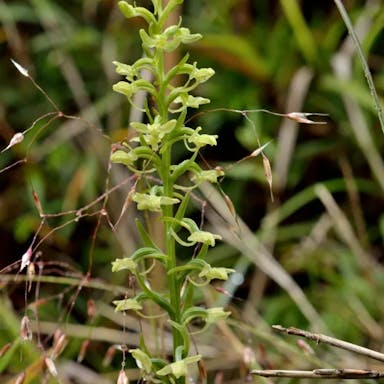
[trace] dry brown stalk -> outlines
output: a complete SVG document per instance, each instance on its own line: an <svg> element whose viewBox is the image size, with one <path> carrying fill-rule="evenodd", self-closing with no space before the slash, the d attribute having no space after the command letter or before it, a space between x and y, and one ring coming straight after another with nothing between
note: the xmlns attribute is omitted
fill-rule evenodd
<svg viewBox="0 0 384 384"><path fill-rule="evenodd" d="M384 372L382 372L371 370L349 369L316 369L311 371L289 370L254 370L250 373L260 376L267 377L277 377L300 378L306 378L329 379L335 378L348 379L378 378L384 377Z"/></svg>
<svg viewBox="0 0 384 384"><path fill-rule="evenodd" d="M363 369L344 369L322 368L321 369L307 370L251 370L252 374L264 377L277 377L300 378L306 378L329 379L335 378L344 379L357 379L380 378L384 377L384 372L380 371ZM322 342L327 344L377 360L384 362L384 354L358 345L318 333L314 333L293 327L289 327L287 328L280 325L273 325L272 328L276 331L307 338L314 341L318 344Z"/></svg>
<svg viewBox="0 0 384 384"><path fill-rule="evenodd" d="M359 354L376 360L384 362L384 354L361 346L338 339L318 333L314 333L293 327L286 328L280 325L273 325L272 328L277 331L298 336L301 336L314 341L318 343L322 342L333 346Z"/></svg>

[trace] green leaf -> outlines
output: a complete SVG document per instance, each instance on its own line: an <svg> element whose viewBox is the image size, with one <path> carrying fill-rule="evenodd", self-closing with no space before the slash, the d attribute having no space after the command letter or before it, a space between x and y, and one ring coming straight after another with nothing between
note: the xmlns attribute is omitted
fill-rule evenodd
<svg viewBox="0 0 384 384"><path fill-rule="evenodd" d="M143 225L139 219L136 219L135 222L139 233L142 240L145 245L145 246L156 249L157 248L156 246L151 239L150 235L148 233L145 229Z"/></svg>
<svg viewBox="0 0 384 384"><path fill-rule="evenodd" d="M161 250L157 248L148 247L144 247L135 251L131 256L132 260L138 261L145 258L151 258L166 261L167 257Z"/></svg>
<svg viewBox="0 0 384 384"><path fill-rule="evenodd" d="M135 360L138 367L138 368L142 370L147 374L151 373L152 365L152 363L150 357L144 352L140 349L131 349L129 351Z"/></svg>

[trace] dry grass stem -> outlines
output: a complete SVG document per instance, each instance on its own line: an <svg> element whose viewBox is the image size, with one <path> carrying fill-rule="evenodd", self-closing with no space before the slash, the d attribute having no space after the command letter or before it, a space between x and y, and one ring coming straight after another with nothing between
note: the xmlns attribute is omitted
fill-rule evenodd
<svg viewBox="0 0 384 384"><path fill-rule="evenodd" d="M346 369L316 369L311 371L291 370L254 370L251 372L252 374L264 377L277 377L296 378L329 379L351 379L374 378L379 378L384 377L384 372L372 370Z"/></svg>
<svg viewBox="0 0 384 384"><path fill-rule="evenodd" d="M314 333L300 329L292 327L286 328L280 325L275 325L271 327L276 331L298 336L304 337L310 340L312 340L319 344L321 342L342 349L362 355L367 357L373 359L384 362L384 354L361 346L338 339L318 333Z"/></svg>

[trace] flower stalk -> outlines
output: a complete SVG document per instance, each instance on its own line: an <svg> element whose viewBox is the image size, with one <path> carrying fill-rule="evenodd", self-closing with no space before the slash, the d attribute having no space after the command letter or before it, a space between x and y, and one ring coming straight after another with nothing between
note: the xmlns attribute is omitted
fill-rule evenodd
<svg viewBox="0 0 384 384"><path fill-rule="evenodd" d="M217 136L201 133L202 127L192 128L186 126L187 110L209 103L208 99L190 94L199 85L207 81L215 72L210 68L198 68L196 63L188 63L188 53L173 68L165 69L165 55L177 49L183 44L191 44L200 39L202 35L191 33L188 28L181 27L181 21L176 25L167 26L168 16L184 0L169 0L164 6L162 0L152 0L153 11L131 4L126 1L119 1L119 7L126 18L141 17L147 24L147 28L139 30L144 56L131 65L114 61L117 73L126 78L113 86L115 91L124 95L133 106L133 97L137 92L146 91L150 99L145 106L145 121L129 123L137 135L129 142L123 143L111 156L112 162L123 164L139 178L131 193L130 200L134 202L139 211L159 212L164 226L164 249L154 243L141 221L137 219L137 227L144 245L130 256L114 260L111 267L114 272L124 271L134 276L139 289L137 296L114 301L117 311L135 311L140 315L145 301L154 302L167 314L173 336L173 355L169 361L152 354L145 345L130 351L145 379L163 383L185 383L188 375L188 366L202 360L201 355L191 354L188 324L196 318L205 322L206 327L226 318L230 314L222 308L207 309L193 306L193 289L210 283L212 279L226 280L233 270L225 268L213 268L204 260L209 247L213 247L220 236L201 229L194 221L185 216L192 190L202 182L216 183L223 174L223 170L203 170L196 161L199 151L205 147L217 145ZM159 292L151 287L148 262L162 264L167 276L167 292ZM186 248L197 247L191 254L191 261L180 263L176 254L176 243ZM186 153L190 153L190 157L178 163L173 162L174 145L184 144ZM152 82L141 77L142 70L149 70L152 74ZM175 77L181 85L173 86ZM185 229L188 233L185 239Z"/></svg>

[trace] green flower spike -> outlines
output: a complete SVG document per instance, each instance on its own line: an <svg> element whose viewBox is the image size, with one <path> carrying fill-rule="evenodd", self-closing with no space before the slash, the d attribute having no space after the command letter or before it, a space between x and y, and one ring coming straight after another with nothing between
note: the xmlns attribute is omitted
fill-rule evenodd
<svg viewBox="0 0 384 384"><path fill-rule="evenodd" d="M124 143L111 156L111 161L125 165L142 182L134 184L127 197L137 204L137 209L160 213L160 220L164 223L163 239L164 249L157 247L150 234L137 219L137 227L144 245L129 257L117 259L112 263L112 272L126 270L133 275L140 290L135 297L114 301L117 311L137 311L139 315L148 315L141 312L144 300L154 302L165 311L172 326L173 355L167 363L161 356L149 354L144 338L140 340L141 349L132 349L130 352L141 372L142 380L165 384L185 384L189 366L202 360L200 355L190 356L190 331L187 326L194 318L205 320L205 327L227 318L229 313L220 308L205 309L193 306L193 287L203 286L215 279L226 280L233 270L228 268L213 268L204 260L209 248L214 246L221 236L200 229L196 222L186 216L192 189L202 182L216 183L225 174L221 169L203 170L196 159L201 148L217 145L217 135L203 134L201 126L194 129L186 126L189 108L198 108L211 100L191 94L199 84L206 82L215 72L210 68L198 68L196 61L190 65L188 52L173 68L165 69L166 53L173 51L183 44L192 44L203 36L181 26L181 22L170 23L169 16L183 0L149 0L152 5L149 9L137 6L134 0L118 2L120 9L126 18L141 17L148 25L139 31L144 55L131 65L115 61L116 71L123 78L113 86L113 90L126 96L131 106L135 108L133 96L139 92L147 92L146 102L139 109L145 113L145 120L130 123L136 134L130 141L136 144ZM167 274L168 289L165 293L152 287L149 272L155 262L161 264ZM199 245L197 254L191 253L191 260L187 262L179 261L177 244L186 247ZM183 147L187 152L180 162L175 154ZM142 74L144 69L152 74L153 81L149 81ZM192 180L184 185L183 180L188 173ZM177 86L172 85L175 78L179 79ZM151 220L152 215L146 214L146 219ZM141 177L152 173L152 177ZM141 266L149 268L143 271Z"/></svg>
<svg viewBox="0 0 384 384"><path fill-rule="evenodd" d="M170 374L174 375L176 379L180 378L181 377L185 377L188 373L188 365L195 363L201 360L201 355L197 355L193 356L190 356L183 359L167 365L155 373L160 376L165 376Z"/></svg>

